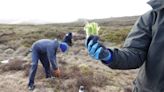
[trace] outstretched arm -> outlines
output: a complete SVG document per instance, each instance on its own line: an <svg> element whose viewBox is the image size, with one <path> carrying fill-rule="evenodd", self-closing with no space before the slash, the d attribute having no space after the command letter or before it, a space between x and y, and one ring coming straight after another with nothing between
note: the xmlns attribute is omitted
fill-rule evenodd
<svg viewBox="0 0 164 92"><path fill-rule="evenodd" d="M123 48L119 49L114 49L110 51L114 54L111 55L113 56L112 59L113 59L111 63L110 64L106 64L110 67L116 69L132 69L139 68L143 63L146 59L147 53L151 42L152 36L152 31L151 27L153 19L151 15L151 12L149 12L139 18L133 27L126 40L125 41Z"/></svg>
<svg viewBox="0 0 164 92"><path fill-rule="evenodd" d="M110 67L114 69L134 69L139 67L143 64L146 59L147 53L151 42L152 36L151 29L152 31L151 26L153 22L152 12L148 12L139 18L132 29L127 38L123 47L124 48L119 49L115 48L116 49L112 49L102 48L106 46L104 46L97 41L95 43L95 41L93 42L94 39L92 39L88 42L87 47L89 53L93 58L101 60L103 63ZM102 57L103 55L103 59Z"/></svg>

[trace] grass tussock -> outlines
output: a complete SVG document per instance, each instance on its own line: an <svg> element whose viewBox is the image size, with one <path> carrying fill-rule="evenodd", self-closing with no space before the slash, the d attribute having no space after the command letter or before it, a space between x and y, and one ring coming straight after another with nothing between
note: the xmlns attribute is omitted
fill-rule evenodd
<svg viewBox="0 0 164 92"><path fill-rule="evenodd" d="M69 92L77 92L79 87L82 86L86 87L85 88L85 92L93 92L92 87L101 87L105 86L108 82L108 77L106 77L106 76L102 74L96 73L92 70L86 65L78 65L80 66L74 65L67 67L65 67L69 65L62 65L62 67L60 67L60 69L62 73L61 77L56 80L52 81L45 81L48 82L48 86L53 87L55 91L56 90L59 89L57 90L63 91L65 92L69 90Z"/></svg>
<svg viewBox="0 0 164 92"><path fill-rule="evenodd" d="M28 61L23 59L17 58L12 58L14 59L9 59L9 63L3 64L0 65L1 72L2 70L4 72L16 70L15 71L23 70L27 67L25 67L25 63Z"/></svg>
<svg viewBox="0 0 164 92"><path fill-rule="evenodd" d="M90 69L89 66L83 64L81 65L70 65L64 61L63 60L60 64L61 75L60 78L49 79L45 79L45 75L43 67L39 63L38 67L37 72L35 79L44 82L44 86L50 88L54 88L52 89L56 92L62 91L60 92L67 92L65 91L72 92L77 92L79 87L82 86L86 87L85 88L85 92L90 92L94 91L91 89L94 87L101 87L105 86L108 82L109 79L101 72L98 73ZM23 70L24 72L25 77L28 77L30 68L31 66L29 62L23 63L21 63L25 61L17 60L14 61L12 61L12 63L7 64L7 66L5 65L3 72L14 70L16 71ZM17 66L12 66L13 64ZM2 67L1 68L2 70Z"/></svg>
<svg viewBox="0 0 164 92"><path fill-rule="evenodd" d="M127 36L130 31L130 29L118 29L120 30L111 31L107 32L107 31L104 33L102 33L101 38L103 41L108 41L116 43L120 43L124 41L125 40Z"/></svg>

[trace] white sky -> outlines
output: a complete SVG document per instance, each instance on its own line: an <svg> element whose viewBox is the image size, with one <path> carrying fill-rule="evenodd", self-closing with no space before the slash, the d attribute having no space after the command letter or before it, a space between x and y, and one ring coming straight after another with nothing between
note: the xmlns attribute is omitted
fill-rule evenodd
<svg viewBox="0 0 164 92"><path fill-rule="evenodd" d="M123 16L127 16L140 15L151 9L151 8L146 2L149 0L0 0L0 22L9 21L39 21L44 22L42 21L53 22L65 22L74 21L80 18L94 19L95 18L105 18Z"/></svg>

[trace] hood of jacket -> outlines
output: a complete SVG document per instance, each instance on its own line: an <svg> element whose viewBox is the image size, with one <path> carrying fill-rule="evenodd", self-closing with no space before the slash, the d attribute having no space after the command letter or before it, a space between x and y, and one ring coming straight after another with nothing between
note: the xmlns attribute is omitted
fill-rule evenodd
<svg viewBox="0 0 164 92"><path fill-rule="evenodd" d="M153 9L158 10L164 8L164 0L150 0L148 3Z"/></svg>

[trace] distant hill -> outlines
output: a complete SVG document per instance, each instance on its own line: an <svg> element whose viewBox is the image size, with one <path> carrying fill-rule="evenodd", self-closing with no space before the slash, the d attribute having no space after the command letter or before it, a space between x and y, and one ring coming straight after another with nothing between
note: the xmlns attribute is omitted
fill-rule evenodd
<svg viewBox="0 0 164 92"><path fill-rule="evenodd" d="M100 25L107 26L117 26L115 25L124 26L129 26L133 25L139 16L133 16L129 17L115 17L111 18L99 19L91 20L89 21L94 21L100 24Z"/></svg>
<svg viewBox="0 0 164 92"><path fill-rule="evenodd" d="M87 19L78 19L77 21L68 23L53 23L53 25L56 25L61 26L59 25L64 26L74 26L72 27L77 26L78 27L85 26L83 25L87 22L96 22L101 26L132 26L135 22L139 16L128 16L126 17L115 17L100 19L95 19L91 20Z"/></svg>
<svg viewBox="0 0 164 92"><path fill-rule="evenodd" d="M80 27L85 26L83 25L87 22L93 22L93 21L98 23L99 25L104 26L132 26L139 16L127 16L125 17L113 17L109 18L97 19L91 19L93 20L87 19L78 19L77 21L64 23L50 23L46 21L36 20L27 20L25 21L21 20L23 21L19 20L20 21L12 20L0 20L0 24L13 24L30 25L28 24L33 25L39 25L46 24L51 25L55 26L53 25L59 26L63 26L76 27Z"/></svg>

